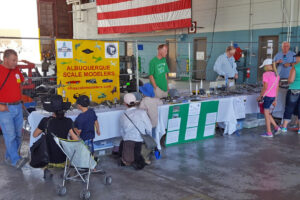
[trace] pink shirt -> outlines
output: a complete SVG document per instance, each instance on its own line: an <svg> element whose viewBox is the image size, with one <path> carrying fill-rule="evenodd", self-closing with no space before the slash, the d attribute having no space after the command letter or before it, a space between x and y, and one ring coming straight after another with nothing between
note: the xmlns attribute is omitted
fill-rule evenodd
<svg viewBox="0 0 300 200"><path fill-rule="evenodd" d="M263 82L268 84L266 85L268 86L266 91L264 95L268 97L276 97L277 95L277 89L279 82L280 77L278 76L276 77L275 73L271 71L268 71L263 74ZM272 90L271 88L272 86Z"/></svg>

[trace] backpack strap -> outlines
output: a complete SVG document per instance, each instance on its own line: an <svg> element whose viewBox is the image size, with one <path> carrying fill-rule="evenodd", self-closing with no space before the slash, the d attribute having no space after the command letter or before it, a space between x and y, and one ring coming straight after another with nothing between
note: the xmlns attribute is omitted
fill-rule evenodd
<svg viewBox="0 0 300 200"><path fill-rule="evenodd" d="M45 134L48 134L49 132L48 133L50 121L52 121L53 117L49 117L48 121L47 122L45 130Z"/></svg>
<svg viewBox="0 0 300 200"><path fill-rule="evenodd" d="M12 70L9 70L9 71L5 79L0 88L0 90L3 88L7 81Z"/></svg>

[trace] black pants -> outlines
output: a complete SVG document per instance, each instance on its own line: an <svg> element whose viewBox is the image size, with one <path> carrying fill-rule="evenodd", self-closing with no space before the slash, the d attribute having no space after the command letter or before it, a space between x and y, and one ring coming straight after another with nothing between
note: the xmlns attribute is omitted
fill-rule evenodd
<svg viewBox="0 0 300 200"><path fill-rule="evenodd" d="M286 102L284 115L284 119L286 120L290 120L292 115L292 114L296 114L299 118L300 114L300 109L299 105L300 99L300 94L293 94L291 90L288 90L286 97Z"/></svg>

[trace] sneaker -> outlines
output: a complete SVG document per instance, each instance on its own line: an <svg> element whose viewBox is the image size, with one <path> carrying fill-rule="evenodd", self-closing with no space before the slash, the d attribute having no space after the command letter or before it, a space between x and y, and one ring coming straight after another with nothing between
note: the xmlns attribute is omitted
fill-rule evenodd
<svg viewBox="0 0 300 200"><path fill-rule="evenodd" d="M287 133L287 128L281 127L281 132L283 133Z"/></svg>
<svg viewBox="0 0 300 200"><path fill-rule="evenodd" d="M275 130L274 135L278 135L282 133L282 128L278 127L278 128L279 129Z"/></svg>
<svg viewBox="0 0 300 200"><path fill-rule="evenodd" d="M28 158L22 158L18 160L15 166L17 169L21 169L29 160Z"/></svg>
<svg viewBox="0 0 300 200"><path fill-rule="evenodd" d="M159 160L161 157L160 151L157 149L156 149L154 154L157 160Z"/></svg>
<svg viewBox="0 0 300 200"><path fill-rule="evenodd" d="M273 138L273 134L269 134L265 133L261 135L261 137L272 138Z"/></svg>
<svg viewBox="0 0 300 200"><path fill-rule="evenodd" d="M145 160L146 165L150 165L151 163L151 161L149 160Z"/></svg>

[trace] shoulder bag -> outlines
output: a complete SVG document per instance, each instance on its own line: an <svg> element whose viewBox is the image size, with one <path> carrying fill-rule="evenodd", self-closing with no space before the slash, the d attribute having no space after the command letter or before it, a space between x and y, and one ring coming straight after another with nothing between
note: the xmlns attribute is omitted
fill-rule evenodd
<svg viewBox="0 0 300 200"><path fill-rule="evenodd" d="M125 115L134 126L138 131L143 139L145 144L148 149L154 149L158 146L157 145L154 139L150 135L146 134L142 134L142 133L139 129L129 117L126 113L124 113Z"/></svg>
<svg viewBox="0 0 300 200"><path fill-rule="evenodd" d="M45 135L44 133L30 148L31 156L30 166L34 168L42 168L46 166L47 166L50 161L48 150L47 138L46 138L48 133L48 129L50 122L53 119L51 118L48 119L45 131Z"/></svg>

